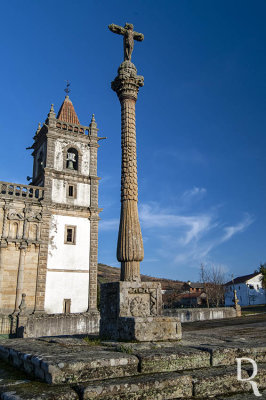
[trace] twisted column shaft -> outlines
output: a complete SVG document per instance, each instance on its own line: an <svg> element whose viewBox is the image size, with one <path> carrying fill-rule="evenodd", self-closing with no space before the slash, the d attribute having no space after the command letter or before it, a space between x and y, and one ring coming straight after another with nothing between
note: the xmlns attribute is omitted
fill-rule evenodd
<svg viewBox="0 0 266 400"><path fill-rule="evenodd" d="M121 281L140 281L140 268L139 263L143 260L144 256L143 244L138 212L138 194L137 171L136 142L135 111L135 107L139 86L143 86L143 77L137 76L135 66L129 61L124 61L119 68L117 77L112 83L112 87L116 92L119 98L121 105L121 137L122 157L121 180L121 206L120 223L117 247L117 258L121 263Z"/></svg>

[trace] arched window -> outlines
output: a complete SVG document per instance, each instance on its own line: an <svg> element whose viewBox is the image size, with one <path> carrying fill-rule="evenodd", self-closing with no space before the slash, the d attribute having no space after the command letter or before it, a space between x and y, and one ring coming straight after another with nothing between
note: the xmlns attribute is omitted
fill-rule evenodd
<svg viewBox="0 0 266 400"><path fill-rule="evenodd" d="M31 224L29 230L29 239L34 240L38 240L38 225L36 224Z"/></svg>
<svg viewBox="0 0 266 400"><path fill-rule="evenodd" d="M9 237L13 238L14 239L18 238L17 237L18 231L18 223L14 222L12 222L10 223L9 232Z"/></svg>
<svg viewBox="0 0 266 400"><path fill-rule="evenodd" d="M66 167L71 170L78 170L78 151L74 148L69 148L67 151Z"/></svg>

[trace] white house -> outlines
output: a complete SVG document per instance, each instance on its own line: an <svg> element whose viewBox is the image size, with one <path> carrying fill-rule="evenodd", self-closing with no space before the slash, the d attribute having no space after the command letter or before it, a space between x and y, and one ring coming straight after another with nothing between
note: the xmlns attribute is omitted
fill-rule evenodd
<svg viewBox="0 0 266 400"><path fill-rule="evenodd" d="M266 303L266 290L262 286L262 277L263 277L262 273L255 272L255 273L235 278L235 279L230 281L225 284L225 306L234 306L233 300L234 294L234 290L236 290L237 296L239 300L239 306L257 305Z"/></svg>

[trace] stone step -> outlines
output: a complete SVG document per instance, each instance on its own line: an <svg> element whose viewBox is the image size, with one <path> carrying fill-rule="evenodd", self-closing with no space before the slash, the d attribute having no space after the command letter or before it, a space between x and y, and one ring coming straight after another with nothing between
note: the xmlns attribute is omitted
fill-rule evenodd
<svg viewBox="0 0 266 400"><path fill-rule="evenodd" d="M0 358L19 369L24 371L31 376L50 384L69 383L75 383L83 381L105 379L109 378L129 376L138 374L138 367L139 361L136 356L129 354L116 352L104 346L91 346L79 340L77 343L73 340L65 341L61 343L57 341L46 341L31 339L17 339L13 340L7 340L4 345L1 340L0 351Z"/></svg>
<svg viewBox="0 0 266 400"><path fill-rule="evenodd" d="M236 368L232 367L215 367L188 371L184 373L178 372L152 374L136 376L129 378L107 380L100 383L92 383L79 385L82 400L146 400L191 399L206 399L210 397L225 396L235 393L248 393L251 389L251 385L247 382L241 382L237 380L236 372ZM259 372L255 380L258 384L259 389L262 390L266 388L266 364L260 364L258 367ZM249 373L248 366L242 368L242 378L249 378Z"/></svg>
<svg viewBox="0 0 266 400"><path fill-rule="evenodd" d="M77 385L71 385L67 384L61 385L48 384L34 381L29 381L24 374L9 366L2 362L0 364L0 400L92 400L96 399L101 400L145 400L192 399L190 400L203 399L230 400L251 399L255 397L251 390L251 385L247 382L238 382L236 375L236 367L229 366L205 368L183 372L177 372L150 374L144 374L137 376L82 383ZM258 374L254 379L258 384L258 388L265 399L266 391L262 393L266 386L266 364L258 364ZM247 378L252 374L251 368L247 365L242 367L242 377Z"/></svg>
<svg viewBox="0 0 266 400"><path fill-rule="evenodd" d="M22 371L16 369L2 361L0 361L0 400L31 400L35 399L42 400L79 400L79 397L77 393L67 385L61 386L56 386L29 380L27 375Z"/></svg>
<svg viewBox="0 0 266 400"><path fill-rule="evenodd" d="M0 399L3 400L79 400L80 398L77 392L68 386L50 386L50 387L46 384L41 384L37 382L32 382L30 383L10 386L4 388L0 386Z"/></svg>
<svg viewBox="0 0 266 400"><path fill-rule="evenodd" d="M47 383L74 383L92 380L99 380L146 374L181 371L205 368L213 366L232 365L236 366L236 357L249 357L258 362L266 362L266 348L262 346L249 347L237 344L229 346L214 345L198 346L182 346L178 343L167 342L163 343L105 343L105 346L95 345L80 339L53 339L28 339L2 340L0 344L0 357L14 366L32 376Z"/></svg>

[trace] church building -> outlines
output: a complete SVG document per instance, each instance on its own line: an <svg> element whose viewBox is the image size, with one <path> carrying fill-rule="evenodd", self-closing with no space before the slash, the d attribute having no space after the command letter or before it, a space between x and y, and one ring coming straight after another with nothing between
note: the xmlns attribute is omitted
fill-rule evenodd
<svg viewBox="0 0 266 400"><path fill-rule="evenodd" d="M81 125L69 96L67 94L57 116L52 105L45 123L36 130L32 147L33 165L33 174L29 185L0 181L0 311L1 315L17 314L23 297L28 312L53 314L62 313L80 313L97 310L97 266L99 209L98 202L97 152L99 139L97 125L93 114L89 126Z"/></svg>

